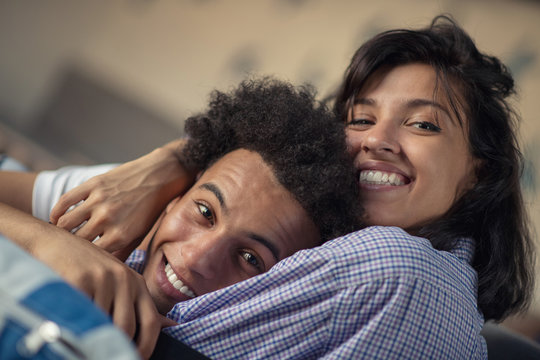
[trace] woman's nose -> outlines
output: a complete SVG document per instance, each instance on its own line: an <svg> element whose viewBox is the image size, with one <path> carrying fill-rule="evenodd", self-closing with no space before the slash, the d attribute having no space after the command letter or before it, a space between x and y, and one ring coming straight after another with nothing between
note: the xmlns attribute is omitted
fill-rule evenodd
<svg viewBox="0 0 540 360"><path fill-rule="evenodd" d="M379 122L369 127L371 128L361 131L348 130L347 137L350 148L354 155L358 154L360 151L369 152L376 154L399 154L401 147L397 135L397 129L390 125L382 124Z"/></svg>

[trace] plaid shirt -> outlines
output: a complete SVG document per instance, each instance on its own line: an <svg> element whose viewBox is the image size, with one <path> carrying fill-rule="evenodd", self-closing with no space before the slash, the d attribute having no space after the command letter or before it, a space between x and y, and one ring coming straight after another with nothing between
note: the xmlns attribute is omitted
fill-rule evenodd
<svg viewBox="0 0 540 360"><path fill-rule="evenodd" d="M479 333L484 321L476 306L477 277L471 266L473 243L470 239L461 239L453 253L435 251L427 240L410 236L401 229L386 227L371 227L328 242L317 248L301 251L281 261L268 272L231 286L176 305L168 315L180 324L163 330L208 356L217 359L304 359L308 358L383 359L487 359L486 345ZM91 167L67 167L57 171L40 173L34 185L33 207L34 215L47 220L50 210L61 194L92 176L109 170L114 164ZM137 252L129 260L141 270L144 265L144 252Z"/></svg>
<svg viewBox="0 0 540 360"><path fill-rule="evenodd" d="M473 241L461 239L453 253L434 250L427 240L411 236L399 228L383 227L371 227L328 242L317 248L300 251L278 263L268 272L220 290L177 304L167 316L180 324L163 330L213 359L310 359L315 358L338 359L487 359L487 348L480 332L484 320L477 308L477 276L470 264L473 253ZM144 265L144 252L136 252L127 262L132 264Z"/></svg>

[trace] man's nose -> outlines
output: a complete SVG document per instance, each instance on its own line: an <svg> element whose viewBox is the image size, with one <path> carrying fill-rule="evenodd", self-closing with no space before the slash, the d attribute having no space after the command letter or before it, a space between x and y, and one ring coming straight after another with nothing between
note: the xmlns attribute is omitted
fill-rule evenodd
<svg viewBox="0 0 540 360"><path fill-rule="evenodd" d="M192 239L182 244L181 252L184 265L192 272L207 280L215 280L220 278L222 274L228 273L226 268L229 258L226 246L227 241L225 238L226 235L218 232L210 232Z"/></svg>

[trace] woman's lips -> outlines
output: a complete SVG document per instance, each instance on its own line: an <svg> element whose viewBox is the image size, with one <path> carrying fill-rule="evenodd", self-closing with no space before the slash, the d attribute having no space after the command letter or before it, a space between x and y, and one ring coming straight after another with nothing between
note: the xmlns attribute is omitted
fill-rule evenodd
<svg viewBox="0 0 540 360"><path fill-rule="evenodd" d="M395 186L399 186L407 184L410 182L410 179L400 174L394 172L378 170L374 169L366 169L360 171L359 178L359 183L362 185Z"/></svg>
<svg viewBox="0 0 540 360"><path fill-rule="evenodd" d="M375 160L366 160L357 164L358 176L358 181L361 187L375 189L389 189L409 184L413 181L410 176L398 167L386 161Z"/></svg>

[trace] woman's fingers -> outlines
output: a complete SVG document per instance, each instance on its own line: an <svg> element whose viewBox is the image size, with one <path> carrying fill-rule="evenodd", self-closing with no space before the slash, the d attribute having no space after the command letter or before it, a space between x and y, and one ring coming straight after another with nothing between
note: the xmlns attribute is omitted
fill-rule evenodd
<svg viewBox="0 0 540 360"><path fill-rule="evenodd" d="M53 207L50 217L51 222L71 231L83 224L77 231L77 235L92 240L99 235L96 244L110 252L134 248L138 245L137 240L143 238L168 202L173 198L187 189L193 181L197 172L185 170L178 161L177 149L184 141L178 140L133 161L128 162L105 173L92 178L61 196L57 204ZM75 209L68 211L72 206L79 204Z"/></svg>
<svg viewBox="0 0 540 360"><path fill-rule="evenodd" d="M71 206L78 204L79 202L87 199L90 192L92 188L86 184L89 183L83 183L83 184L64 194L60 197L58 201L54 206L50 214L49 219L51 223L56 224L61 216L65 214Z"/></svg>
<svg viewBox="0 0 540 360"><path fill-rule="evenodd" d="M80 237L90 241L94 241L97 237L102 235L102 231L103 231L100 226L96 226L94 221L91 219L86 222L82 223L80 227L74 232L74 234Z"/></svg>

